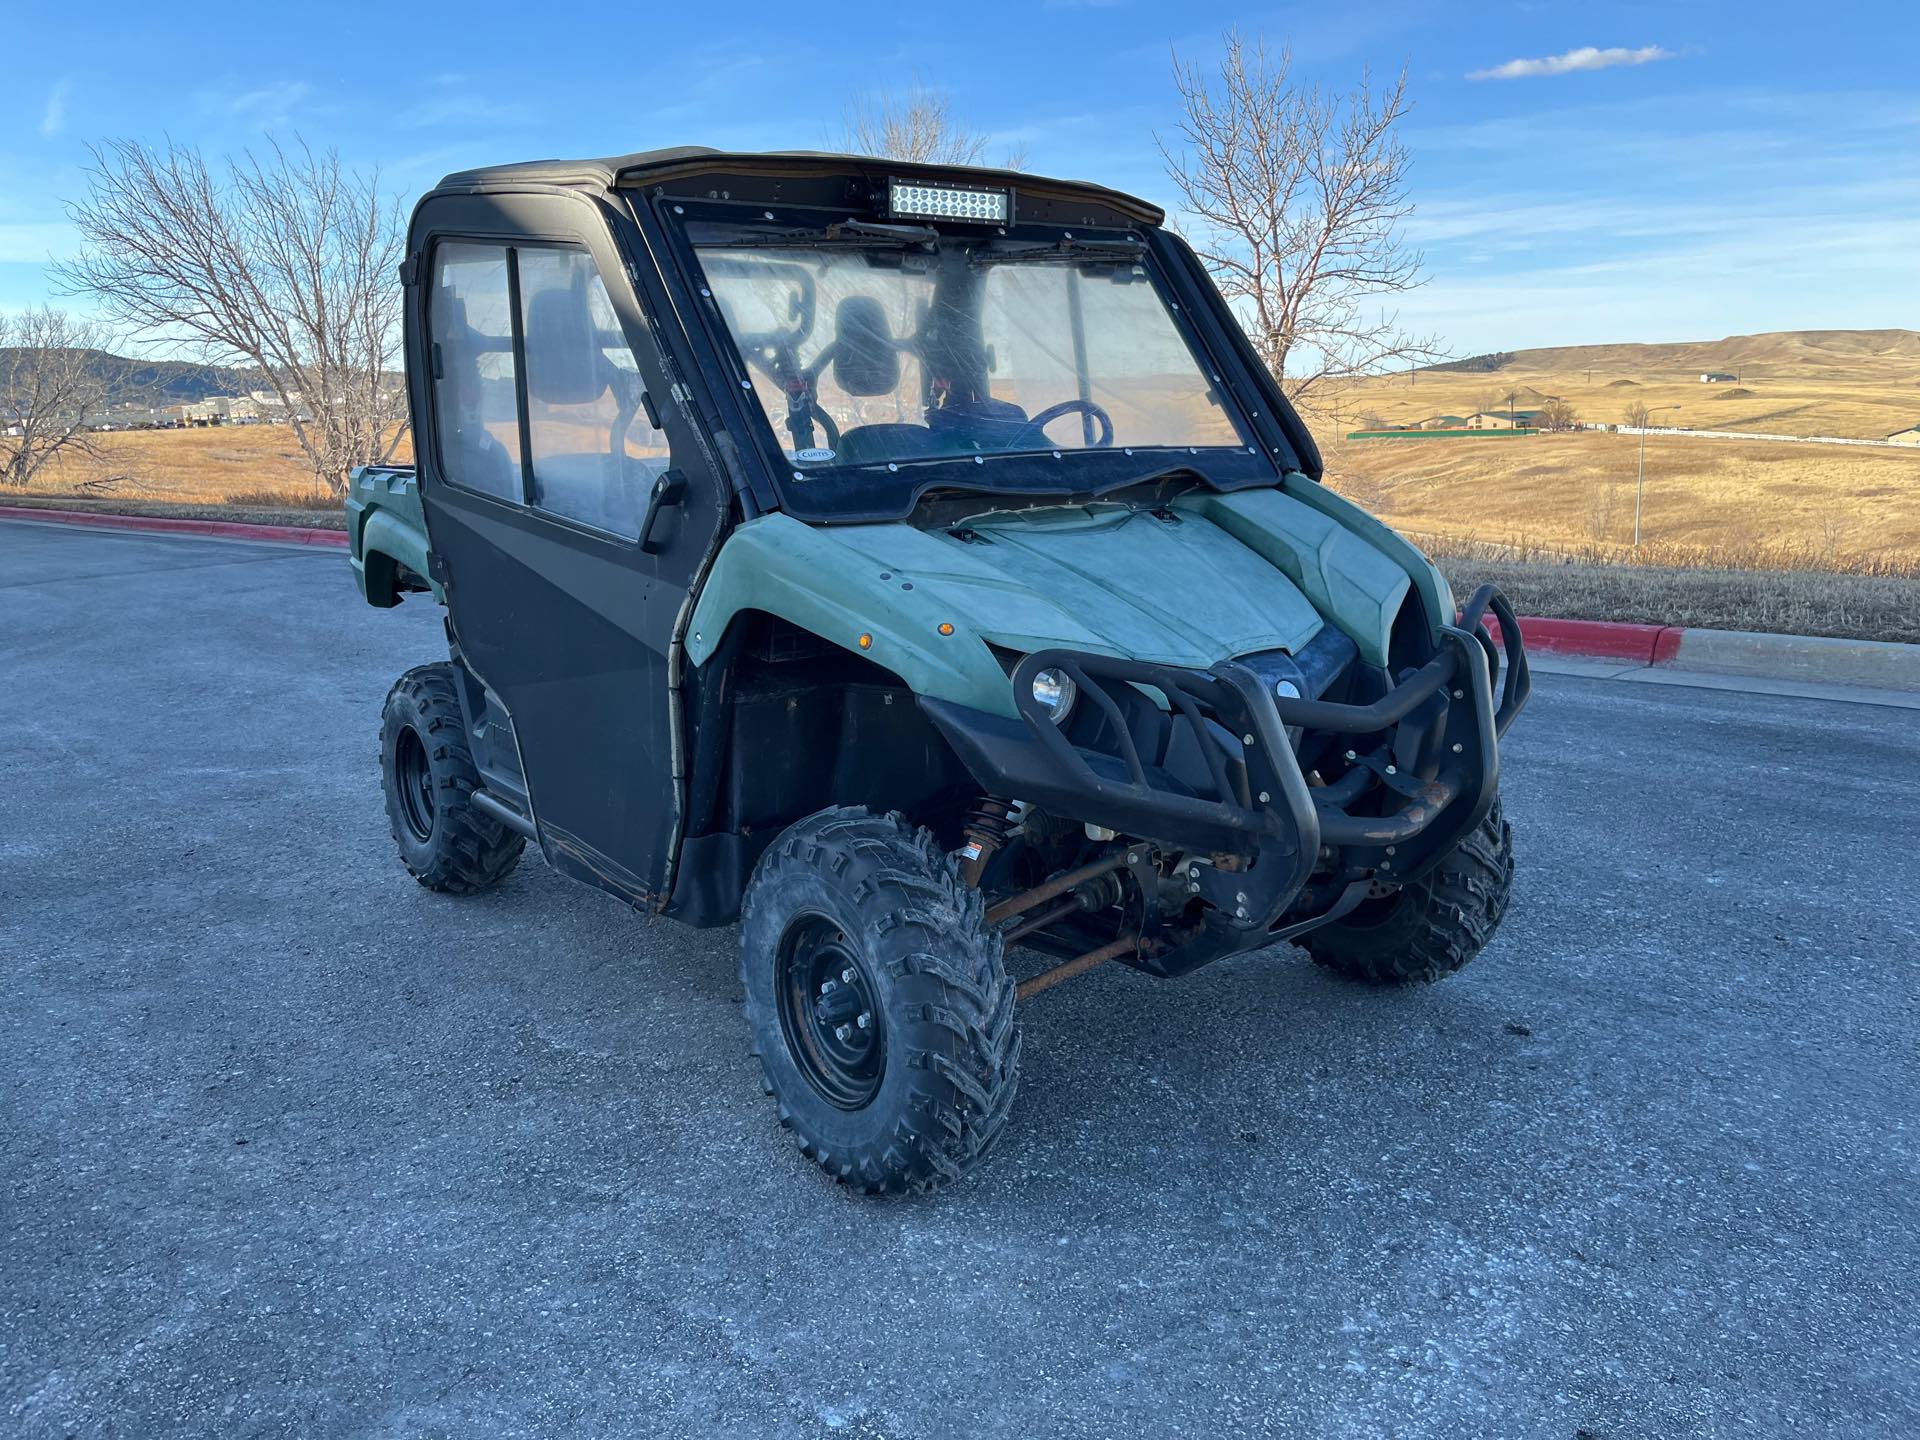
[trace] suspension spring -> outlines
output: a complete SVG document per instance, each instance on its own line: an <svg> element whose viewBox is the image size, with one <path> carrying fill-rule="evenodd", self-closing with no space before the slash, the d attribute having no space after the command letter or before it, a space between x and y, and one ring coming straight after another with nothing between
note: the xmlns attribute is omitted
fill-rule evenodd
<svg viewBox="0 0 1920 1440"><path fill-rule="evenodd" d="M1004 844L1012 828L1013 807L1010 802L990 796L983 796L969 811L963 823L964 843L959 852L960 867L963 880L970 888L977 885L981 874L994 853Z"/></svg>

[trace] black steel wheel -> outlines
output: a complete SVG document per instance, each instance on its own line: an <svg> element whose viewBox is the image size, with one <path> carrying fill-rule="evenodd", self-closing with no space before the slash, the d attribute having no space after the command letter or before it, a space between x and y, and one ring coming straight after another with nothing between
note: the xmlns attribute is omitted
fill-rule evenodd
<svg viewBox="0 0 1920 1440"><path fill-rule="evenodd" d="M383 712L381 750L384 789L390 828L404 865L424 887L445 893L470 894L496 885L516 866L525 845L522 837L472 807L470 797L481 781L472 760L456 687L459 679L450 663L420 666L402 676L390 692Z"/></svg>
<svg viewBox="0 0 1920 1440"><path fill-rule="evenodd" d="M394 781L404 822L417 841L427 842L432 839L434 828L433 778L425 744L417 728L410 724L400 730L395 740Z"/></svg>
<svg viewBox="0 0 1920 1440"><path fill-rule="evenodd" d="M857 1110L871 1101L884 1074L886 1053L884 1014L875 1000L877 989L864 960L835 921L821 914L798 915L782 937L776 960L779 1009L783 1038L805 1077L829 1103L843 1110Z"/></svg>
<svg viewBox="0 0 1920 1440"><path fill-rule="evenodd" d="M1005 1124L1017 1089L1019 1034L1014 1017L1014 987L1004 971L999 935L985 924L983 902L928 834L896 816L836 807L789 826L762 857L746 892L740 926L746 1019L782 1124L794 1133L802 1150L837 1179L870 1192L920 1192L957 1179L986 1154Z"/></svg>

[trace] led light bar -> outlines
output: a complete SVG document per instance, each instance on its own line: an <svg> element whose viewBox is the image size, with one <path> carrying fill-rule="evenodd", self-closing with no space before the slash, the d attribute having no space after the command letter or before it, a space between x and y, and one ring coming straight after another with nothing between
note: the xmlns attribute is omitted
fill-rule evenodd
<svg viewBox="0 0 1920 1440"><path fill-rule="evenodd" d="M889 180L888 214L898 218L948 219L984 224L1006 224L1010 216L1010 193L1005 190L960 186L933 185L897 180Z"/></svg>

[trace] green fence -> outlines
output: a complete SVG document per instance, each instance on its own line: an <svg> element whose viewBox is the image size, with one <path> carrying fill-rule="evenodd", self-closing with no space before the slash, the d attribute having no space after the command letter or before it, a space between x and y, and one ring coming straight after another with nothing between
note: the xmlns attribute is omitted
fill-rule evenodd
<svg viewBox="0 0 1920 1440"><path fill-rule="evenodd" d="M1345 436L1349 440L1435 438L1514 438L1538 435L1543 432L1536 428L1512 429L1388 430L1350 432Z"/></svg>

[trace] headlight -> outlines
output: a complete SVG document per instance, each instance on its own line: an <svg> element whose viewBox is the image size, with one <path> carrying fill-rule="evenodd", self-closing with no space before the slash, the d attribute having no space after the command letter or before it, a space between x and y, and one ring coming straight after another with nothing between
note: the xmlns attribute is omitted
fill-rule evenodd
<svg viewBox="0 0 1920 1440"><path fill-rule="evenodd" d="M1034 700L1046 710L1055 724L1062 724L1077 699L1077 686L1071 677L1058 668L1041 669L1033 676L1031 690Z"/></svg>

